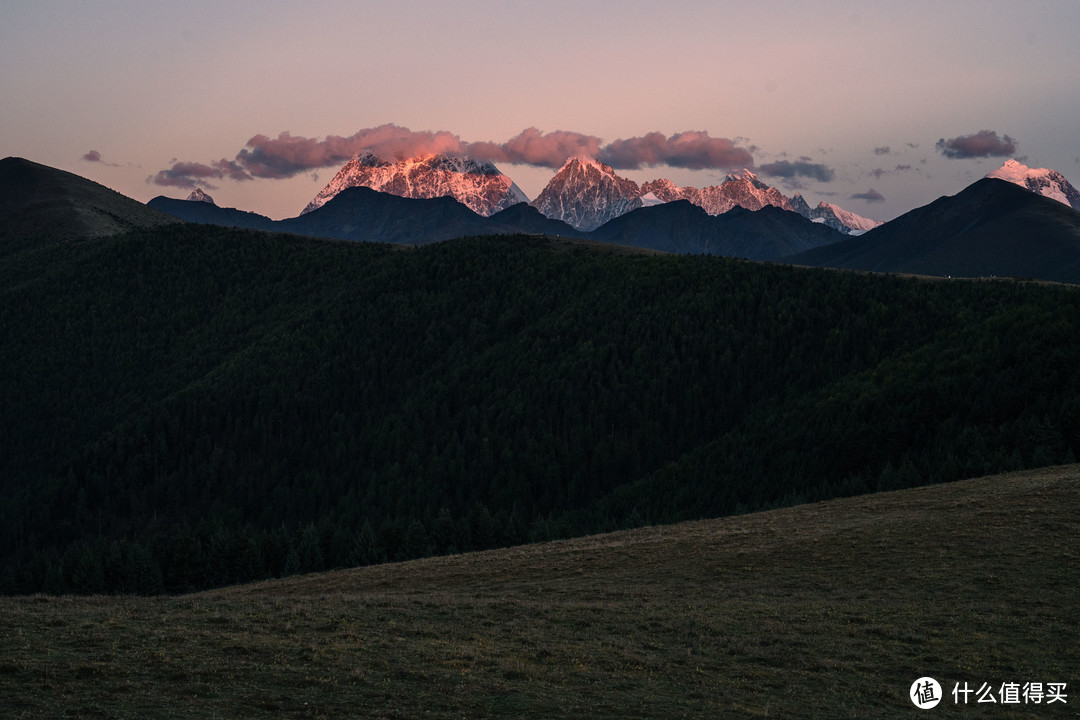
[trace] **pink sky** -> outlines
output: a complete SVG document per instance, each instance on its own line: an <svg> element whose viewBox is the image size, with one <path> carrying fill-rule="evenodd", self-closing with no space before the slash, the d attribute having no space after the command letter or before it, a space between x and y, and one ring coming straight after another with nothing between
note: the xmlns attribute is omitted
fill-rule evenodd
<svg viewBox="0 0 1080 720"><path fill-rule="evenodd" d="M218 203L281 218L296 215L345 161L328 146L391 126L489 155L532 198L540 192L564 148L595 147L626 167L618 172L639 181L665 176L683 185L714 185L746 158L762 178L790 195L797 189L813 204L825 200L881 221L961 189L1015 155L1031 166L1053 167L1080 186L1080 5L1072 0L919 2L589 2L269 2L137 4L110 0L87 3L11 0L0 12L0 156L17 155L84 175L144 202L159 193L184 198L189 189L155 183L162 171L198 169Z"/></svg>

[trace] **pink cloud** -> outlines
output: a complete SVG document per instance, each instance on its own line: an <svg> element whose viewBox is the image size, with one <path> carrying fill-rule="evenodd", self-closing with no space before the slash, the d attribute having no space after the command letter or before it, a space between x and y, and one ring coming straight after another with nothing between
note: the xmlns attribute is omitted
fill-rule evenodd
<svg viewBox="0 0 1080 720"><path fill-rule="evenodd" d="M255 177L280 179L290 177L309 170L343 164L359 152L368 151L388 160L400 160L420 155L444 153L456 154L461 152L461 141L457 136L445 131L431 132L417 132L392 124L385 124L377 127L361 130L348 137L328 136L322 140L292 135L286 131L273 138L260 134L253 136L236 156L236 163Z"/></svg>
<svg viewBox="0 0 1080 720"><path fill-rule="evenodd" d="M445 131L414 131L391 123L360 130L346 137L332 135L321 139L298 136L283 131L276 137L259 134L252 136L232 161L222 160L213 163L179 162L149 178L148 182L167 186L190 187L210 179L287 178L321 168L340 166L360 152L369 152L390 161L431 154L467 155L481 161L527 164L542 167L559 168L569 158L581 155L597 158L619 169L637 169L644 166L665 165L692 169L753 167L753 155L727 138L711 138L707 132L693 131L680 133L667 137L657 131L641 137L617 140L605 146L598 136L563 130L545 132L531 126L505 142L482 141L465 143L455 134Z"/></svg>
<svg viewBox="0 0 1080 720"><path fill-rule="evenodd" d="M559 130L545 133L534 127L529 127L503 144L486 142L470 144L467 148L469 154L478 159L500 162L518 163L544 167L560 168L568 158L584 155L596 158L600 147L600 138L575 132Z"/></svg>
<svg viewBox="0 0 1080 720"><path fill-rule="evenodd" d="M640 137L616 140L601 149L599 159L615 168L624 169L639 169L643 166L665 165L690 169L729 169L753 166L754 162L750 152L742 148L736 147L731 139L710 137L706 131L688 131L667 137L658 132L652 132Z"/></svg>

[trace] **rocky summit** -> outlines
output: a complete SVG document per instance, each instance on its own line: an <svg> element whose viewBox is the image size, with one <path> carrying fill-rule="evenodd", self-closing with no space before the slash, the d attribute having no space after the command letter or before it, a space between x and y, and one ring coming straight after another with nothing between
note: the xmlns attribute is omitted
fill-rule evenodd
<svg viewBox="0 0 1080 720"><path fill-rule="evenodd" d="M407 198L421 199L441 197L451 197L480 215L489 216L528 199L516 184L491 163L480 162L469 158L438 154L391 162L370 153L363 153L353 157L304 209L302 215L320 207L343 190L350 187L364 187Z"/></svg>

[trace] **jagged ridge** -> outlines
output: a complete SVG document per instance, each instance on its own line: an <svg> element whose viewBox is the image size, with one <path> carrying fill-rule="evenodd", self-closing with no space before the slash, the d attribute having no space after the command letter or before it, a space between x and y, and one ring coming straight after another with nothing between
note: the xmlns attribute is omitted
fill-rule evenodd
<svg viewBox="0 0 1080 720"><path fill-rule="evenodd" d="M800 194L790 199L776 188L767 185L748 169L729 175L723 183L703 188L681 187L665 177L650 181L639 186L634 181L618 176L610 167L590 158L579 157L569 160L552 179L533 204L548 217L563 221L580 230L591 231L611 220L640 207L685 200L703 209L710 215L719 216L737 207L754 211L770 206L797 213L808 219L817 221L846 234L863 232L881 224L827 203L822 203L812 211Z"/></svg>
<svg viewBox="0 0 1080 720"><path fill-rule="evenodd" d="M547 217L565 222L578 230L589 231L597 228L614 218L642 206L641 191L635 181L618 176L611 167L586 156L568 159L532 204Z"/></svg>
<svg viewBox="0 0 1080 720"><path fill-rule="evenodd" d="M300 213L306 214L320 207L343 190L350 187L365 187L403 197L418 199L441 197L452 197L484 217L529 200L518 186L491 163L484 163L468 158L441 154L424 156L392 163L382 159L371 153L363 153L352 158Z"/></svg>

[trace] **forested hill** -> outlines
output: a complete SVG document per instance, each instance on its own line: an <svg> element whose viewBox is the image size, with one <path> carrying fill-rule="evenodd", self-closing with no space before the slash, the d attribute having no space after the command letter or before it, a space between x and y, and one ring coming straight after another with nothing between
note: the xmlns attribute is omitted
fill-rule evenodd
<svg viewBox="0 0 1080 720"><path fill-rule="evenodd" d="M176 225L91 241L46 241L10 250L0 268L0 444L0 587L6 592L175 592L285 574L576 535L639 524L725 514L804 500L933 482L1073 460L1080 443L1080 295L1074 288L1010 282L947 282L795 268L710 257L635 255L523 236L457 240L408 250L203 226Z"/></svg>

